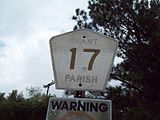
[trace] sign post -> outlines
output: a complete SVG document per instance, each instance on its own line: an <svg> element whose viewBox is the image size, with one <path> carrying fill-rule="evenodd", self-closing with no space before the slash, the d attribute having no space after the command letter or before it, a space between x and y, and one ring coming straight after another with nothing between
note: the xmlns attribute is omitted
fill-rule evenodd
<svg viewBox="0 0 160 120"><path fill-rule="evenodd" d="M75 91L74 93L74 97L77 98L85 98L85 91Z"/></svg>

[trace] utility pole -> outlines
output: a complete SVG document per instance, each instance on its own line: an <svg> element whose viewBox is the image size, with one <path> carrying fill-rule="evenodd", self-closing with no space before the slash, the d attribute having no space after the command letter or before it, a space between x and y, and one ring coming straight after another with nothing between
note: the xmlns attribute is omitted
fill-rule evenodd
<svg viewBox="0 0 160 120"><path fill-rule="evenodd" d="M43 85L43 88L47 88L47 92L46 95L48 96L50 86L56 83L54 82L56 81L51 80L53 81L45 85Z"/></svg>

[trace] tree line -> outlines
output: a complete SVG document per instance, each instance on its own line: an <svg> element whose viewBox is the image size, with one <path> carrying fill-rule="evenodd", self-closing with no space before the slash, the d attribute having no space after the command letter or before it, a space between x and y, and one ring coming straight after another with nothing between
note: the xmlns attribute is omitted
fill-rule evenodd
<svg viewBox="0 0 160 120"><path fill-rule="evenodd" d="M0 119L3 120L45 120L47 112L48 102L48 101L51 96L47 96L43 93L41 93L40 89L35 87L30 87L32 88L27 88L28 96L29 97L25 98L22 92L20 93L19 94L17 90L12 90L12 92L7 96L6 97L5 93L0 93ZM55 94L54 96L51 97L55 97Z"/></svg>

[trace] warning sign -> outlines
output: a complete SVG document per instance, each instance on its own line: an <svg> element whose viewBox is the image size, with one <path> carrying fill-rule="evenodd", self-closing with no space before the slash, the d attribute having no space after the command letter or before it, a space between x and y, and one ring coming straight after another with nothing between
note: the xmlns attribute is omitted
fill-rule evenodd
<svg viewBox="0 0 160 120"><path fill-rule="evenodd" d="M68 99L62 98L51 98L49 102L47 114L46 120L111 120L111 101L109 100L98 100L94 99L72 98Z"/></svg>

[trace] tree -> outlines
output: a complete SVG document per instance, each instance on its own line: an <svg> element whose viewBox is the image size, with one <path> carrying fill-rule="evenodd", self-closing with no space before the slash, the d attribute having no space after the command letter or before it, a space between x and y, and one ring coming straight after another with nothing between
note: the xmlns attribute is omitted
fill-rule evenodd
<svg viewBox="0 0 160 120"><path fill-rule="evenodd" d="M22 92L18 94L18 91L16 90L12 90L11 94L10 92L9 95L7 98L8 101L15 102L23 102L24 101L24 97Z"/></svg>
<svg viewBox="0 0 160 120"><path fill-rule="evenodd" d="M29 93L29 97L24 99L22 91L20 94L17 90L12 90L12 91L9 95L5 97L5 93L0 93L0 119L5 120L44 120L46 117L48 102L50 96L45 96L41 91L39 87L31 87L27 89Z"/></svg>
<svg viewBox="0 0 160 120"><path fill-rule="evenodd" d="M26 88L26 91L28 92L29 100L30 98L33 102L36 101L43 101L41 100L45 99L45 94L43 93L42 95L42 90L38 87L29 87L31 88Z"/></svg>
<svg viewBox="0 0 160 120"><path fill-rule="evenodd" d="M144 120L151 119L154 115L154 120L158 120L160 117L158 116L160 103L160 87L159 83L160 67L160 30L160 1L158 0L102 0L90 0L88 7L89 11L88 14L84 10L76 9L76 15L72 18L77 21L77 25L73 29L88 28L98 32L116 39L119 43L119 47L117 52L117 56L123 58L123 62L114 67L112 73L110 77L113 79L118 80L122 82L123 88L105 88L108 90L106 98L114 99L114 113L122 117L117 117L118 120L122 119L125 120L138 119L138 120L146 118ZM124 105L118 99L125 101ZM137 103L132 105L128 103L133 103L135 102ZM117 94L121 94L118 98ZM121 107L116 105L121 104ZM141 117L140 114L144 114ZM115 120L116 117L113 116ZM101 94L104 95L104 93Z"/></svg>
<svg viewBox="0 0 160 120"><path fill-rule="evenodd" d="M4 101L5 99L5 93L0 93L0 102Z"/></svg>

